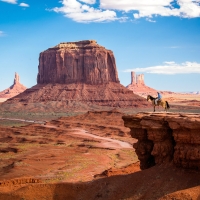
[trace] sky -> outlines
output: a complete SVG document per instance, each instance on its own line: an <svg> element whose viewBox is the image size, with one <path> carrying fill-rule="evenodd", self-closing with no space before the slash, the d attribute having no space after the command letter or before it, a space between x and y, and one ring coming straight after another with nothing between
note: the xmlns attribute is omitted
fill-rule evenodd
<svg viewBox="0 0 200 200"><path fill-rule="evenodd" d="M108 49L112 50L115 56L119 79L122 85L127 86L131 81L131 71L135 71L138 74L144 74L145 84L157 90L161 90L179 92L200 91L200 0L102 0L42 0L38 1L32 0L0 0L0 92L12 85L15 72L19 73L21 83L29 88L37 84L36 79L38 71L38 63L39 53L62 42L70 42L84 40L96 40L98 44Z"/></svg>

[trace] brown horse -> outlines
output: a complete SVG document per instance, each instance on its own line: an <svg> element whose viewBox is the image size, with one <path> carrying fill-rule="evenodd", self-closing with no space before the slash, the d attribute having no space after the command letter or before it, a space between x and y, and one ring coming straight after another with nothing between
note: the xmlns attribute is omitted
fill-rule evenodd
<svg viewBox="0 0 200 200"><path fill-rule="evenodd" d="M161 105L165 110L166 111L168 111L166 110L170 108L170 107L167 101L162 100L162 99L157 101L157 105L155 100L158 98L155 98L150 95L147 96L147 101L150 99L152 102L153 107L154 105L154 113L155 111L155 106L157 106Z"/></svg>

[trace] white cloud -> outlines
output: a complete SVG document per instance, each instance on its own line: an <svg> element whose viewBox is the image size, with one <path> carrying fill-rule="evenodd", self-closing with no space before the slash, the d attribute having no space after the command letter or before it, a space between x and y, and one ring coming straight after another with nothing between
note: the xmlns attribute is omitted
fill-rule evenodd
<svg viewBox="0 0 200 200"><path fill-rule="evenodd" d="M0 31L0 37L5 35L3 31Z"/></svg>
<svg viewBox="0 0 200 200"><path fill-rule="evenodd" d="M89 4L95 4L96 0L80 0L81 2Z"/></svg>
<svg viewBox="0 0 200 200"><path fill-rule="evenodd" d="M173 61L165 61L167 62L163 62L168 65L172 65L176 63Z"/></svg>
<svg viewBox="0 0 200 200"><path fill-rule="evenodd" d="M155 23L157 21L150 19L152 18L146 18L146 20L150 22Z"/></svg>
<svg viewBox="0 0 200 200"><path fill-rule="evenodd" d="M29 5L25 3L20 3L19 6L24 7L29 7Z"/></svg>
<svg viewBox="0 0 200 200"><path fill-rule="evenodd" d="M172 61L168 62L164 62L164 64L163 65L153 66L145 68L142 68L128 69L123 72L132 72L130 71L141 72L151 73L160 74L185 74L196 73L200 73L200 63L192 62L187 62L189 61L179 64L178 64Z"/></svg>
<svg viewBox="0 0 200 200"><path fill-rule="evenodd" d="M132 11L133 13L134 18L148 17L149 18L159 15L162 16L177 16L187 18L200 17L200 9L199 0L147 0L139 0L141 1L135 0L100 0L100 4L101 8L105 9L118 10L129 12Z"/></svg>
<svg viewBox="0 0 200 200"><path fill-rule="evenodd" d="M66 17L70 18L75 21L80 22L86 22L84 23L91 22L98 22L113 21L118 20L114 11L106 10L96 9L85 4L83 4L76 0L62 0L62 2L63 6L59 8L57 7L53 8L52 10L58 13L60 12L64 14ZM84 2L92 2L92 0L84 0Z"/></svg>
<svg viewBox="0 0 200 200"><path fill-rule="evenodd" d="M153 19L158 16L171 16L187 18L191 18L200 17L200 0L138 0L99 0L100 4L99 3L99 8L91 7L91 5L96 3L96 0L62 0L60 1L64 6L53 8L52 11L63 13L66 17L70 18L75 21L80 22L96 22L113 21L117 20L122 21L126 20L127 18L126 14L127 12L132 14L133 18L137 19L145 17L147 21L152 22L157 22ZM123 17L118 18L116 12L116 11L120 12Z"/></svg>
<svg viewBox="0 0 200 200"><path fill-rule="evenodd" d="M17 4L17 0L2 0L0 1L13 4Z"/></svg>

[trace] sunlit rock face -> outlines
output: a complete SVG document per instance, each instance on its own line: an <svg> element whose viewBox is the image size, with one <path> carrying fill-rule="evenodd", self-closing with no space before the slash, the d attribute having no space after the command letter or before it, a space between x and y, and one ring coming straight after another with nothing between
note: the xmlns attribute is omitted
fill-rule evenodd
<svg viewBox="0 0 200 200"><path fill-rule="evenodd" d="M103 47L99 45L93 40L83 40L85 41L73 42L61 43L54 47L48 49L40 54L38 71L37 84L52 83L59 83L63 84L70 83L83 83L95 85L96 84L102 84L106 83L113 82L119 83L115 60L112 50L108 50Z"/></svg>
<svg viewBox="0 0 200 200"><path fill-rule="evenodd" d="M143 97L145 97L150 94L150 95L155 96L157 96L157 90L154 89L146 85L145 82L144 74L136 74L133 70L131 73L131 82L127 87L129 90L134 91L132 92Z"/></svg>
<svg viewBox="0 0 200 200"><path fill-rule="evenodd" d="M72 42L62 43L41 53L39 57L39 63L37 80L37 84L16 97L9 100L6 104L2 104L0 109L13 109L13 105L14 103L17 110L25 109L28 110L47 110L52 111L86 110L97 108L100 109L105 109L101 107L104 106L126 108L147 108L151 106L151 104L141 97L135 94L122 85L120 84L114 57L113 52L99 45L93 40L86 40L78 42Z"/></svg>
<svg viewBox="0 0 200 200"><path fill-rule="evenodd" d="M200 170L200 114L187 114L167 113L169 114L157 113L153 114L149 113L138 113L137 115L123 116L125 126L131 129L130 133L133 138L137 138L138 142L134 146L135 149L141 164L141 169L145 169L150 167L156 164L168 163L173 162L174 165L178 167L185 168Z"/></svg>

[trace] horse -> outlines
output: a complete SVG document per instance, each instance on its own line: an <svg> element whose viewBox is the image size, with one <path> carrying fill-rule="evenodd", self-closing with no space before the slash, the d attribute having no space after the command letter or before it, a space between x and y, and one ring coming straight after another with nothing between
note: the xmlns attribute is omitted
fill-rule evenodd
<svg viewBox="0 0 200 200"><path fill-rule="evenodd" d="M154 105L154 113L155 111L155 106L157 106L161 105L165 110L167 113L167 109L171 108L170 107L167 101L162 100L162 99L157 101L157 105L155 101L157 98L155 98L150 95L147 96L147 101L150 99L152 102L153 107Z"/></svg>

